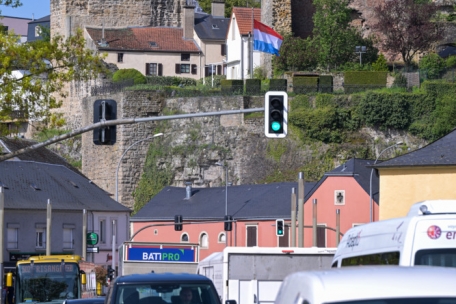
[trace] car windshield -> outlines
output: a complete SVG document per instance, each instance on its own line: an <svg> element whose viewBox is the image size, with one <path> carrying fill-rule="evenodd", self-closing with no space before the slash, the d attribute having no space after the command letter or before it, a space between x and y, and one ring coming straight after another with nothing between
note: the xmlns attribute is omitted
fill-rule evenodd
<svg viewBox="0 0 456 304"><path fill-rule="evenodd" d="M456 304L456 298L454 297L450 298L446 297L431 297L429 298L396 298L384 299L362 300L352 301L336 302L326 303L329 304Z"/></svg>
<svg viewBox="0 0 456 304"><path fill-rule="evenodd" d="M181 284L171 283L169 284L137 284L121 285L119 286L115 296L115 304L220 304L219 299L212 285L206 284Z"/></svg>

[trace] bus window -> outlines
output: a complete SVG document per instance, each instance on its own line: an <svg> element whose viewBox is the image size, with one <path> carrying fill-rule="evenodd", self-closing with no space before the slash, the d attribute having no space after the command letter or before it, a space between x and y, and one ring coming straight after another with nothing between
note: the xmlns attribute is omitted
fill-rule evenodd
<svg viewBox="0 0 456 304"><path fill-rule="evenodd" d="M415 257L415 265L441 266L446 267L456 267L456 249L452 248L446 249L430 249L420 250L416 252Z"/></svg>
<svg viewBox="0 0 456 304"><path fill-rule="evenodd" d="M387 253L379 253L367 255L350 257L342 259L341 267L347 266L370 265L399 265L399 261L400 253L398 252L389 252Z"/></svg>
<svg viewBox="0 0 456 304"><path fill-rule="evenodd" d="M338 261L335 261L332 265L331 267L333 268L337 268Z"/></svg>

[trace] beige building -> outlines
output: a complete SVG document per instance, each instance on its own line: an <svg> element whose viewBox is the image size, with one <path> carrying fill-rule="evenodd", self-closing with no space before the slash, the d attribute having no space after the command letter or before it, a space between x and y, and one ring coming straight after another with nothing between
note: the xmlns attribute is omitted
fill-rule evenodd
<svg viewBox="0 0 456 304"><path fill-rule="evenodd" d="M397 217L405 216L411 205L419 201L437 199L456 199L456 155L454 152L456 148L456 129L454 131L422 148L386 161L378 163L374 166L379 172L380 183L379 190L380 194L379 207L379 220Z"/></svg>

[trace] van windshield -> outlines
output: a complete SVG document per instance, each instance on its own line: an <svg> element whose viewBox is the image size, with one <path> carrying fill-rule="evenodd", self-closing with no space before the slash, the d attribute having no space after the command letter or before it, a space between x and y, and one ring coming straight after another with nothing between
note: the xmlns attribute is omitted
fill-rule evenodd
<svg viewBox="0 0 456 304"><path fill-rule="evenodd" d="M415 265L437 266L448 267L456 267L456 248L449 248L445 249L430 249L420 250L416 252L415 257Z"/></svg>
<svg viewBox="0 0 456 304"><path fill-rule="evenodd" d="M212 285L208 284L183 284L175 283L141 284L137 284L119 285L118 289L115 295L115 304L220 304L219 298Z"/></svg>
<svg viewBox="0 0 456 304"><path fill-rule="evenodd" d="M456 304L456 297L451 298L443 297L434 297L430 298L396 298L384 299L362 300L352 301L336 302L326 303L329 304Z"/></svg>

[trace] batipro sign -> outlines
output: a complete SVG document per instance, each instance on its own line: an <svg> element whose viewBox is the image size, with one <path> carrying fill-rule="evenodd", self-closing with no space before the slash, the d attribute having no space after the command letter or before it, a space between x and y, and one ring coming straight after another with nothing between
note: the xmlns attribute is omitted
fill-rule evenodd
<svg viewBox="0 0 456 304"><path fill-rule="evenodd" d="M150 246L132 246L127 248L127 261L137 261L160 262L183 262L192 263L197 262L196 257L195 250L190 247L186 248L160 247Z"/></svg>

